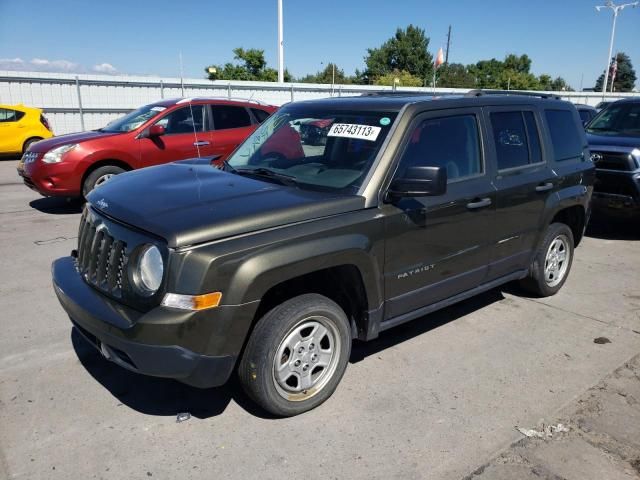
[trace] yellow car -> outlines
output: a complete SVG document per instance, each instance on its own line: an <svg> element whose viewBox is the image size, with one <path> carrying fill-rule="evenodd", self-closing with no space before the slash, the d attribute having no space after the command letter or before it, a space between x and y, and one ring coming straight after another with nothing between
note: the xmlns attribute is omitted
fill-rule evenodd
<svg viewBox="0 0 640 480"><path fill-rule="evenodd" d="M44 116L41 109L29 107L20 104L12 106L0 104L0 154L23 154L27 149L30 144L39 140L52 137L53 133L46 118Z"/></svg>

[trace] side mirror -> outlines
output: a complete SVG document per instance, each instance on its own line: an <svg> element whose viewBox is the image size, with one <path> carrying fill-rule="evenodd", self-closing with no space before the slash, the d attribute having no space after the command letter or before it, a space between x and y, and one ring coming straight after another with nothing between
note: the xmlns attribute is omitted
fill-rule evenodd
<svg viewBox="0 0 640 480"><path fill-rule="evenodd" d="M165 134L165 127L161 125L156 124L149 127L147 136L150 137L156 137L161 136Z"/></svg>
<svg viewBox="0 0 640 480"><path fill-rule="evenodd" d="M431 196L438 196L446 193L447 185L447 170L443 167L420 166L408 168L403 177L393 180L388 191L387 196L392 198Z"/></svg>

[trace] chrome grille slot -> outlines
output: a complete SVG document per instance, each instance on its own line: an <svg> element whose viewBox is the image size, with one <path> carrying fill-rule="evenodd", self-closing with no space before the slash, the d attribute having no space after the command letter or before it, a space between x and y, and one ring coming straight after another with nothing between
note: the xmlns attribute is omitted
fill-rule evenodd
<svg viewBox="0 0 640 480"><path fill-rule="evenodd" d="M124 279L124 272L127 264L126 243L114 238L108 233L105 224L93 224L91 216L85 209L81 218L81 222L78 233L78 246L77 267L87 282L101 290L117 297L121 297Z"/></svg>

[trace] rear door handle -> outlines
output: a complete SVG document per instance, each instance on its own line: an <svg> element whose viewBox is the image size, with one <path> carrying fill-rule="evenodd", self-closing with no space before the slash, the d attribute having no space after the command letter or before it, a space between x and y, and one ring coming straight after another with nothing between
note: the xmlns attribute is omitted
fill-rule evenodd
<svg viewBox="0 0 640 480"><path fill-rule="evenodd" d="M468 203L466 206L468 209L477 209L489 206L492 203L490 198L482 198L480 200Z"/></svg>
<svg viewBox="0 0 640 480"><path fill-rule="evenodd" d="M535 188L536 192L543 192L548 191L552 189L554 185L550 182L546 182L548 183L540 184Z"/></svg>
<svg viewBox="0 0 640 480"><path fill-rule="evenodd" d="M193 146L206 146L210 144L210 142L206 141L197 141L193 143Z"/></svg>

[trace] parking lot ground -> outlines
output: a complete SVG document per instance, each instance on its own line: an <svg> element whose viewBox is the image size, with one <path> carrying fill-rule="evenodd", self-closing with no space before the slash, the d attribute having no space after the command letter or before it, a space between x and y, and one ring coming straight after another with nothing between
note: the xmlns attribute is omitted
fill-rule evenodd
<svg viewBox="0 0 640 480"><path fill-rule="evenodd" d="M576 252L571 275L562 292L550 299L525 298L513 286L497 289L385 333L374 342L355 344L347 372L333 397L314 411L291 419L273 419L252 406L234 381L224 387L200 391L169 380L138 376L105 361L71 331L71 326L51 289L50 261L67 253L75 246L80 207L62 200L41 198L20 184L13 161L0 161L0 394L0 479L166 479L257 478L388 479L537 478L568 479L639 478L640 448L640 234L604 223L587 236ZM535 428L562 422L570 429L546 439L526 439L515 427ZM191 419L177 424L176 413L189 412Z"/></svg>

